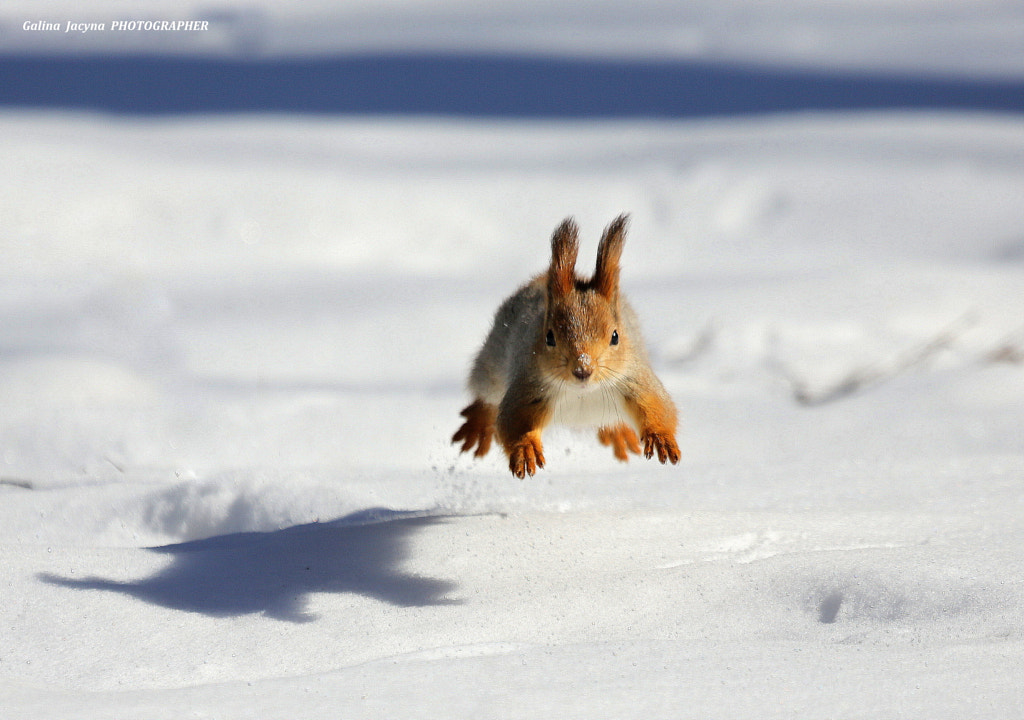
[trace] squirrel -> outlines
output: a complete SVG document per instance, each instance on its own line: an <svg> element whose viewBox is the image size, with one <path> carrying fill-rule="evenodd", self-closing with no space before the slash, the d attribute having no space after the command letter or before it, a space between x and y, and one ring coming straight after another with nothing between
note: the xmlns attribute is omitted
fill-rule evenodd
<svg viewBox="0 0 1024 720"><path fill-rule="evenodd" d="M619 289L620 262L628 216L624 213L607 226L600 240L594 277L584 278L574 272L579 246L577 225L570 216L552 234L550 268L521 287L499 306L489 333L472 366L468 386L475 400L460 412L465 421L452 438L452 443L463 442L460 452L474 450L475 458L487 455L495 435L508 456L511 473L521 479L546 465L540 434L549 423L598 428L598 442L612 448L615 458L627 462L629 453L643 454L676 464L681 456L676 440L677 412L670 396L651 369L635 313Z"/></svg>

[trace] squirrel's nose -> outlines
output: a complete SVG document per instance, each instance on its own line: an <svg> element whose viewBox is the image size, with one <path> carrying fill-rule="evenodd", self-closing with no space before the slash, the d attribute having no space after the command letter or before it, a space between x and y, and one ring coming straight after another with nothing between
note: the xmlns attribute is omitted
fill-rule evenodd
<svg viewBox="0 0 1024 720"><path fill-rule="evenodd" d="M575 377L582 381L587 379L593 374L593 369L590 356L584 353L577 358L576 364L572 372Z"/></svg>
<svg viewBox="0 0 1024 720"><path fill-rule="evenodd" d="M590 367L584 366L576 366L573 370L573 375L577 378L581 380L585 380L591 376L593 371Z"/></svg>

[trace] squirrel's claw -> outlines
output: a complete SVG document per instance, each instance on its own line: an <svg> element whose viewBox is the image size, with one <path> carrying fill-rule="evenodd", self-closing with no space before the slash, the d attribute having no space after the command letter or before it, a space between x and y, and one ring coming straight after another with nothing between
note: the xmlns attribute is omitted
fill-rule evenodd
<svg viewBox="0 0 1024 720"><path fill-rule="evenodd" d="M671 434L664 434L648 432L644 434L644 454L646 458L651 459L656 452L660 463L664 464L668 460L673 464L677 464L680 458L680 454L678 446L674 438Z"/></svg>
<svg viewBox="0 0 1024 720"><path fill-rule="evenodd" d="M528 435L509 446L509 466L511 471L516 477L523 479L526 475L533 476L538 468L544 467L545 461L541 443L539 438Z"/></svg>

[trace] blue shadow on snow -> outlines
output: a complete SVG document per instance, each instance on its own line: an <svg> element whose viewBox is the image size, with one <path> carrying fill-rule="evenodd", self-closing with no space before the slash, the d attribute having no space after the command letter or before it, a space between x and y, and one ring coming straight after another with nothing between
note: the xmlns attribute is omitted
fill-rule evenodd
<svg viewBox="0 0 1024 720"><path fill-rule="evenodd" d="M802 111L903 110L970 110L1018 113L1024 111L1024 80L813 70L679 60L647 61L476 54L393 54L260 58L236 58L146 55L0 55L0 108L79 109L134 115L265 112L362 115L381 114L516 118L685 118Z"/></svg>
<svg viewBox="0 0 1024 720"><path fill-rule="evenodd" d="M289 622L309 622L316 618L305 610L306 596L311 593L353 593L398 606L424 606L457 603L445 597L457 586L448 581L404 573L399 566L408 556L409 538L420 529L445 519L383 510L366 510L332 522L300 525L277 531L238 533L149 549L173 557L173 564L149 578L133 581L118 581L99 578L74 579L45 573L38 576L41 581L67 588L118 592L160 606L217 617L229 617L258 613Z"/></svg>

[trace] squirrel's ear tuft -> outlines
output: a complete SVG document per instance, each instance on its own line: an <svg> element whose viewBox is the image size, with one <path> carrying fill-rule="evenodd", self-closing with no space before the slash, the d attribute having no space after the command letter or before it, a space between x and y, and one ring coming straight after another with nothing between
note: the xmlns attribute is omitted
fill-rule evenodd
<svg viewBox="0 0 1024 720"><path fill-rule="evenodd" d="M552 255L548 278L548 285L549 293L553 296L563 296L568 294L573 288L575 284L575 266L579 247L578 228L574 220L570 217L563 221L555 231L551 239Z"/></svg>
<svg viewBox="0 0 1024 720"><path fill-rule="evenodd" d="M629 218L628 214L622 214L615 219L605 230L599 243L595 273L592 283L597 292L610 300L616 296L618 290L620 267L620 261L625 239L625 231Z"/></svg>

